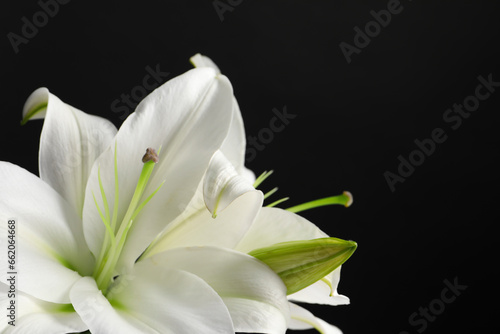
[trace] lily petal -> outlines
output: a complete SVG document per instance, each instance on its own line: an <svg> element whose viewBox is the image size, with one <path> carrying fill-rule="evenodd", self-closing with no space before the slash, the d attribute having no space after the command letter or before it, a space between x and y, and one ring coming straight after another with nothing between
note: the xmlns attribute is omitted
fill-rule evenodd
<svg viewBox="0 0 500 334"><path fill-rule="evenodd" d="M23 107L22 115L23 119L22 118L21 124L23 125L30 120L41 119L45 118L47 109L47 104L48 100L47 96L49 92L47 88L42 87L34 91L28 98L25 103Z"/></svg>
<svg viewBox="0 0 500 334"><path fill-rule="evenodd" d="M190 247L172 249L158 254L143 261L168 265L168 267L189 272L201 278L206 282L219 294L229 310L234 324L235 332L262 332L276 334L285 332L289 315L289 307L286 298L286 289L280 278L263 263L250 256L232 250L214 247Z"/></svg>
<svg viewBox="0 0 500 334"><path fill-rule="evenodd" d="M299 215L277 208L273 208L264 207L260 211L254 223L245 236L235 249L246 253L255 249L269 246L278 243L290 241L307 240L328 237L326 233L322 232L318 227Z"/></svg>
<svg viewBox="0 0 500 334"><path fill-rule="evenodd" d="M123 333L156 333L174 334L191 333L234 333L230 316L223 302L216 292L201 279L192 274L183 271L167 269L163 266L151 262L147 263L142 262L136 265L132 272L117 283L106 299L97 288L95 281L89 277L83 278L75 284L71 292L71 299L75 309L89 328L92 333L106 334Z"/></svg>
<svg viewBox="0 0 500 334"><path fill-rule="evenodd" d="M237 100L233 96L233 115L232 120L228 134L220 149L234 166L239 175L245 178L250 184L254 183L256 178L254 172L244 166L245 161L246 143L245 131L241 112Z"/></svg>
<svg viewBox="0 0 500 334"><path fill-rule="evenodd" d="M312 313L301 307L295 304L290 303L291 313L291 321L289 325L289 329L296 330L301 330L314 328L322 334L342 334L342 331L338 328L326 322L319 318L315 317Z"/></svg>
<svg viewBox="0 0 500 334"><path fill-rule="evenodd" d="M239 176L232 164L227 159L221 151L217 151L212 158L206 174L204 178L204 185L203 190L205 203L207 207L212 214L214 219L218 212L223 210L235 199L248 192L255 190L251 183L243 177Z"/></svg>
<svg viewBox="0 0 500 334"><path fill-rule="evenodd" d="M231 119L231 104L232 88L227 78L216 74L213 69L204 68L190 70L184 74L169 81L146 97L138 106L136 110L123 124L116 136L119 195L118 223L122 220L135 190L136 182L143 167L141 159L147 147L160 148L159 159L143 195L143 201L163 183L165 184L148 203L146 208L136 218L127 238L118 267L125 265L130 267L157 235L184 210L197 189L212 156L222 143L227 133ZM111 208L114 204L114 149L113 144L96 162L89 179L84 208L84 232L91 251L95 254L99 254L105 233L105 228L96 209L92 193L99 193L98 166L100 166L103 186ZM103 204L102 200L98 199L99 206Z"/></svg>
<svg viewBox="0 0 500 334"><path fill-rule="evenodd" d="M190 58L190 62L194 65L193 66L198 68L202 67L206 67L214 69L219 75L221 72L217 65L213 62L210 58L200 54L201 53L196 54Z"/></svg>
<svg viewBox="0 0 500 334"><path fill-rule="evenodd" d="M60 334L86 331L87 327L82 321L77 313L71 310L71 306L67 304L58 304L46 302L37 299L21 292L17 291L16 296L16 310L14 326L8 324L9 318L1 322L0 327L0 332L5 334L16 333L45 334ZM0 282L0 306L2 310L6 310L9 306L11 299L7 299L8 287L4 284Z"/></svg>
<svg viewBox="0 0 500 334"><path fill-rule="evenodd" d="M7 240L8 220L14 219L16 230L15 238L18 246L21 251L16 254L19 279L18 289L42 300L59 303L69 303L69 288L83 275L90 274L93 266L93 258L87 247L83 236L81 220L62 197L46 183L27 171L10 163L0 162L0 189L8 189L8 192L0 192L0 219L5 223L0 225L0 240ZM6 275L8 271L7 252L1 252L0 259L1 281L6 283Z"/></svg>
<svg viewBox="0 0 500 334"><path fill-rule="evenodd" d="M250 184L253 184L255 180L255 174L244 166L245 159L246 141L245 132L242 115L238 104L236 98L233 97L233 115L229 131L220 149L231 163L232 163L239 175L243 176L248 180ZM208 57L198 53L189 59L195 67L210 67L220 73L220 70L214 62Z"/></svg>
<svg viewBox="0 0 500 334"><path fill-rule="evenodd" d="M44 113L36 113L37 117L45 116L40 142L39 162L40 178L48 183L66 199L73 207L76 212L81 216L83 207L85 189L90 172L94 162L97 158L111 142L117 131L113 124L103 118L87 114L63 102L45 88L39 88L31 94L24 106L23 114L28 115L41 106L45 106Z"/></svg>
<svg viewBox="0 0 500 334"><path fill-rule="evenodd" d="M322 279L311 285L295 293L288 296L289 300L300 302L335 306L340 305L346 305L350 303L350 299L343 295L338 294L337 289L340 279L341 266Z"/></svg>
<svg viewBox="0 0 500 334"><path fill-rule="evenodd" d="M261 207L263 200L263 195L261 191L254 190L244 194L236 199L223 211L214 220L207 209L203 207L194 214L184 220L175 222L169 225L162 235L147 252L146 256L152 256L152 255L172 248L194 246L215 246L229 248L234 248L243 237L251 226Z"/></svg>

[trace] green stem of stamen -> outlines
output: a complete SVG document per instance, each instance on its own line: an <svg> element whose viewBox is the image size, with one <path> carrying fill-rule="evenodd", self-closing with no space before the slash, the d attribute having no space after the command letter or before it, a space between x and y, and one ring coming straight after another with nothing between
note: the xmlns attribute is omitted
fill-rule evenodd
<svg viewBox="0 0 500 334"><path fill-rule="evenodd" d="M163 185L163 183L150 195L144 201L140 202L148 183L155 165L158 160L156 153L152 150L155 161L151 160L145 162L142 170L135 190L126 212L117 232L115 234L118 211L118 176L116 150L116 142L115 145L114 169L115 173L115 201L113 211L113 217L109 218L109 208L106 212L106 218L102 213L96 201L96 205L108 232L105 237L105 241L95 268L94 275L98 288L105 294L109 286L112 282L113 276L116 275L115 270L129 232L136 217ZM107 206L107 202L105 199L104 191L101 183L99 173L98 174L104 205ZM112 243L109 247L109 238L111 238Z"/></svg>
<svg viewBox="0 0 500 334"><path fill-rule="evenodd" d="M285 209L288 211L296 213L299 212L323 206L340 204L348 207L352 204L353 198L352 200L352 196L349 192L345 191L340 195L320 199L312 201L295 206Z"/></svg>
<svg viewBox="0 0 500 334"><path fill-rule="evenodd" d="M309 320L309 319L294 315L292 315L291 318L308 324L316 330L321 334L324 334L325 332L319 328L317 324Z"/></svg>
<svg viewBox="0 0 500 334"><path fill-rule="evenodd" d="M136 207L137 207L145 189L150 176L152 172L155 165L154 161L150 161L145 163L141 172L138 183L127 211L121 224L117 236L122 236L124 232L127 228L130 223L131 225L131 219Z"/></svg>
<svg viewBox="0 0 500 334"><path fill-rule="evenodd" d="M266 179L275 171L272 170L270 171L266 171L261 174L255 181L253 185L254 188L256 188Z"/></svg>
<svg viewBox="0 0 500 334"><path fill-rule="evenodd" d="M109 285L114 274L114 268L115 268L124 245L129 231L133 222L132 217L134 214L145 189L150 176L155 165L154 161L147 161L144 165L136 188L131 201L120 226L119 230L116 235L116 239L119 240L118 244L112 248L109 254L109 259L104 266L96 282L101 291L105 291Z"/></svg>
<svg viewBox="0 0 500 334"><path fill-rule="evenodd" d="M264 199L266 199L270 196L274 194L278 189L278 187L276 187L266 193L264 195Z"/></svg>
<svg viewBox="0 0 500 334"><path fill-rule="evenodd" d="M116 222L118 214L118 198L119 194L118 189L118 181L117 158L117 143L115 140L114 163L115 185L115 200L113 210L113 216L111 220L110 227L112 231L113 239L114 239L112 247L116 245L115 232ZM98 277L102 271L104 266L108 259L107 255L109 248L109 244L108 235L106 234L104 238L98 260L96 262L94 273L94 277ZM100 177L100 166L98 172L98 178L102 197L106 207L108 207L107 201ZM109 220L109 214L108 212L108 222ZM96 202L97 207L99 211L99 208ZM107 211L109 212L109 209Z"/></svg>
<svg viewBox="0 0 500 334"><path fill-rule="evenodd" d="M163 185L165 181L160 184L160 185L146 200L142 202L134 212L134 213L131 218L131 220L132 222L135 218L144 207L152 198L161 188Z"/></svg>
<svg viewBox="0 0 500 334"><path fill-rule="evenodd" d="M280 199L265 206L268 207L273 207L279 204L288 200L289 198L290 197L287 197Z"/></svg>

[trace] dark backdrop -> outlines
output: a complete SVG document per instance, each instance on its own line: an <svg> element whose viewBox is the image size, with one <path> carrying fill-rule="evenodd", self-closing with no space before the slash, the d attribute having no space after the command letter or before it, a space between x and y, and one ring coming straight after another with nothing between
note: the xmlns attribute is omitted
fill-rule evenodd
<svg viewBox="0 0 500 334"><path fill-rule="evenodd" d="M37 174L37 153L41 121L20 126L22 104L34 89L45 85L62 100L89 113L104 116L119 126L123 120L122 94L138 93L148 67L170 73L169 79L190 69L188 58L197 51L212 57L232 82L249 134L267 142L247 165L257 173L273 168L276 172L261 186L265 191L279 185L279 192L270 199L291 196L285 207L348 190L355 194L352 208L326 207L302 213L331 235L359 242L358 250L344 266L339 292L352 298L350 306L308 308L348 333L472 333L495 329L494 318L498 313L496 232L493 223L498 220L498 129L500 98L498 54L499 33L498 4L494 1L325 1L120 1L94 2L60 0L59 8L47 7L50 14L42 14L44 1L4 1L0 15L2 31L0 61L1 105L0 159L18 164ZM268 128L275 108L283 113L296 115L282 131L269 134ZM454 299L445 282L461 286ZM36 32L23 27L29 23L37 23ZM481 78L491 83L477 90ZM398 166L411 159L416 166Z"/></svg>

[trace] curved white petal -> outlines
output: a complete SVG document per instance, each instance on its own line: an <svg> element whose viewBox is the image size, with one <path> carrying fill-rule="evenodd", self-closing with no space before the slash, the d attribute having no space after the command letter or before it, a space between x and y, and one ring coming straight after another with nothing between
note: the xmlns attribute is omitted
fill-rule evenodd
<svg viewBox="0 0 500 334"><path fill-rule="evenodd" d="M70 305L57 304L42 301L16 290L15 309L15 326L10 325L7 321L12 321L9 316L12 298L8 298L9 287L0 282L0 308L7 313L7 317L3 317L0 327L0 332L7 334L61 334L79 332L84 332L87 328L76 312L72 311Z"/></svg>
<svg viewBox="0 0 500 334"><path fill-rule="evenodd" d="M187 334L196 333L234 333L231 320L226 307L215 291L199 278L192 274L183 271L167 269L163 266L158 266L151 263L138 263L131 273L122 279L117 281L117 285L110 291L109 300L98 290L94 280L90 277L86 277L77 282L71 292L71 299L75 309L87 325L92 333L104 334L125 333Z"/></svg>
<svg viewBox="0 0 500 334"><path fill-rule="evenodd" d="M338 294L337 289L340 279L341 266L322 279L311 285L295 293L288 296L289 299L294 301L307 303L311 303L335 306L340 305L346 305L350 303L349 298L343 295Z"/></svg>
<svg viewBox="0 0 500 334"><path fill-rule="evenodd" d="M234 169L221 152L217 151L213 156L204 178L203 183L199 185L198 189L185 210L171 223L167 227L148 249L144 256L150 256L156 253L172 248L190 246L204 246L211 245L228 248L234 248L249 229L262 205L263 199L263 194L255 189L249 183L236 173ZM218 207L216 220L206 207Z"/></svg>
<svg viewBox="0 0 500 334"><path fill-rule="evenodd" d="M210 58L205 56L198 53L196 54L190 58L190 62L194 65L193 66L198 68L202 67L206 67L214 69L219 75L221 73L219 68L218 67Z"/></svg>
<svg viewBox="0 0 500 334"><path fill-rule="evenodd" d="M43 87L34 91L27 99L23 107L22 115L23 119L21 123L24 124L29 120L38 119L42 119L45 117L47 110L48 95L49 93L48 88Z"/></svg>
<svg viewBox="0 0 500 334"><path fill-rule="evenodd" d="M233 97L232 121L227 135L220 149L231 163L233 164L238 174L244 177L252 184L255 182L255 174L244 166L246 146L246 140L243 120L239 106L235 97ZM208 57L198 53L189 59L195 67L209 67L215 69L219 74L220 71L216 64Z"/></svg>
<svg viewBox="0 0 500 334"><path fill-rule="evenodd" d="M248 192L255 190L250 182L238 174L234 167L227 159L221 151L217 151L212 158L208 169L204 178L204 185L203 189L205 204L214 217L221 211L225 209L233 200Z"/></svg>
<svg viewBox="0 0 500 334"><path fill-rule="evenodd" d="M9 227L7 221L11 219L15 220L16 267L18 274L19 282L18 289L43 300L60 303L69 303L69 289L80 277L79 273L83 275L91 273L93 262L92 256L87 247L83 237L81 220L62 197L46 183L27 171L10 163L0 162L0 220L5 223L0 224L0 240L7 240ZM1 281L5 283L8 270L7 251L0 252L0 262Z"/></svg>
<svg viewBox="0 0 500 334"><path fill-rule="evenodd" d="M164 182L163 186L136 218L130 231L119 262L119 267L124 265L131 266L159 232L185 209L197 189L212 156L220 146L227 133L231 118L232 99L232 88L226 77L216 74L213 69L203 68L189 71L182 75L171 80L153 92L140 103L135 111L123 124L116 135L119 188L119 206L118 223L123 219L135 189L143 164L141 160L147 147L160 148L159 159L143 195L143 201ZM99 254L105 231L92 196L93 191L96 195L98 203L103 205L99 195L98 166L100 166L102 181L110 207L114 206L114 146L112 145L96 162L88 182L84 210L84 226L85 236L90 248L94 254Z"/></svg>
<svg viewBox="0 0 500 334"><path fill-rule="evenodd" d="M318 227L299 215L290 212L282 209L263 207L260 211L254 223L245 236L235 249L246 253L255 249L270 246L276 243L300 240L305 240L328 237L325 233L321 231Z"/></svg>
<svg viewBox="0 0 500 334"><path fill-rule="evenodd" d="M280 278L266 265L252 257L232 250L213 247L188 247L168 250L144 260L144 262L153 263L159 266L163 265L180 270L189 272L201 278L211 286L221 297L228 308L234 324L235 331L240 332L284 333L289 317L289 307L286 298L286 288Z"/></svg>
<svg viewBox="0 0 500 334"><path fill-rule="evenodd" d="M244 165L245 161L246 141L243 120L237 100L233 96L233 115L232 120L228 134L223 143L220 149L231 163L235 166L236 171L252 185L255 181L255 174Z"/></svg>
<svg viewBox="0 0 500 334"><path fill-rule="evenodd" d="M116 127L110 122L100 117L87 114L63 102L45 88L40 88L31 94L24 107L23 114L28 113L38 106L46 104L45 111L45 118L40 140L39 165L41 179L48 183L66 199L73 207L76 212L81 216L83 207L85 187L94 162L101 153L108 147L116 133ZM39 112L36 116L42 116Z"/></svg>
<svg viewBox="0 0 500 334"><path fill-rule="evenodd" d="M342 334L342 332L339 328L328 323L319 318L315 317L312 313L301 307L295 304L290 303L291 315L291 321L288 328L295 330L301 330L315 328L319 332L323 334Z"/></svg>
<svg viewBox="0 0 500 334"><path fill-rule="evenodd" d="M260 209L263 201L263 195L260 191L254 190L244 194L236 199L223 211L214 220L209 212L204 206L194 214L184 220L175 222L168 226L161 236L147 252L148 256L170 249L178 247L199 246L215 246L229 248L234 248L243 237L252 224Z"/></svg>

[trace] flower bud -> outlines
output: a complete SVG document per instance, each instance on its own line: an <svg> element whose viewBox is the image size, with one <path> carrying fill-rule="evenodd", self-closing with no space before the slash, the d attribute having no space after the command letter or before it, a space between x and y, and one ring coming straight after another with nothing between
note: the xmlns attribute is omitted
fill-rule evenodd
<svg viewBox="0 0 500 334"><path fill-rule="evenodd" d="M313 240L293 241L280 243L267 247L254 250L248 253L266 264L282 279L286 286L288 295L296 292L314 283L324 277L344 263L354 252L358 245L353 241L348 241L336 238L322 238Z"/></svg>

